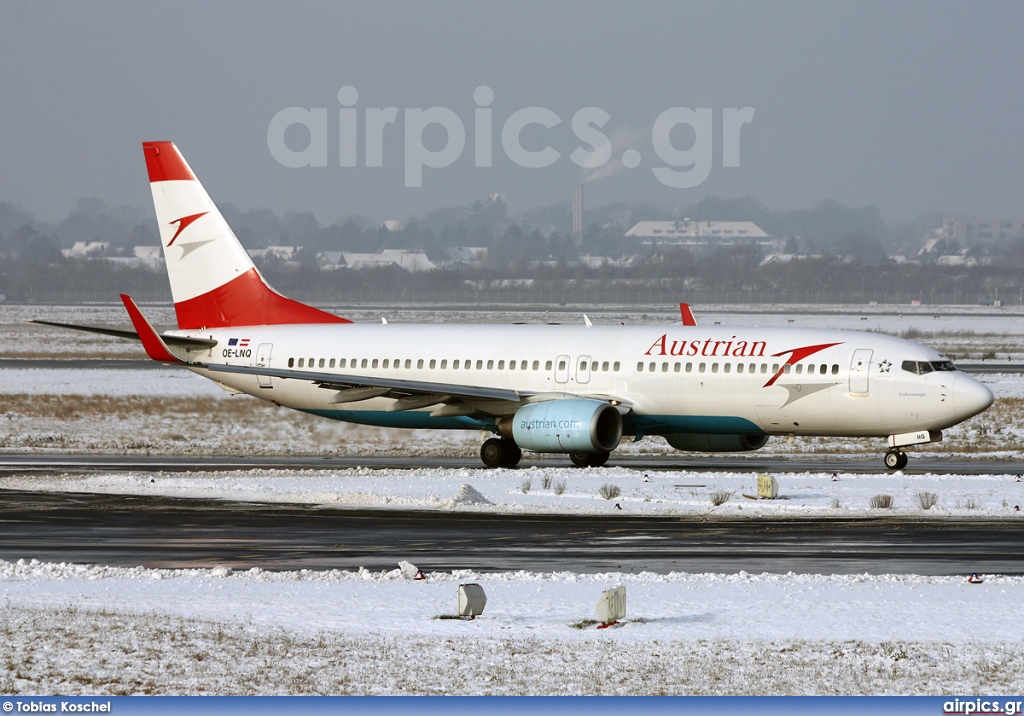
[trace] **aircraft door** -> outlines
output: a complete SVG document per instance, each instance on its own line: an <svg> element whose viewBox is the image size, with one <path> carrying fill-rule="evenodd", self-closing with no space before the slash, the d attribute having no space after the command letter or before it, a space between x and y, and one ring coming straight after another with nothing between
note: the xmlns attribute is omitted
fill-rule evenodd
<svg viewBox="0 0 1024 716"><path fill-rule="evenodd" d="M568 355L562 355L557 357L555 364L555 381L558 383L566 383L568 379L570 358Z"/></svg>
<svg viewBox="0 0 1024 716"><path fill-rule="evenodd" d="M269 367L272 350L272 343L264 343L259 345L256 355L255 367ZM270 376L258 375L258 383L260 388L272 388L272 379Z"/></svg>
<svg viewBox="0 0 1024 716"><path fill-rule="evenodd" d="M591 356L580 356L577 358L576 369L576 381L581 384L585 384L589 382L591 367Z"/></svg>
<svg viewBox="0 0 1024 716"><path fill-rule="evenodd" d="M869 373L873 351L872 349L858 349L854 351L851 361L849 383L849 389L851 394L860 395L866 395L869 391Z"/></svg>

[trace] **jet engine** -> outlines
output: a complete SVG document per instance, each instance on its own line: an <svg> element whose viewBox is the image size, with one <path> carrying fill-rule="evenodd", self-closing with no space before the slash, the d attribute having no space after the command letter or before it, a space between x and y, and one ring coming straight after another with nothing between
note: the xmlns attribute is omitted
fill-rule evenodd
<svg viewBox="0 0 1024 716"><path fill-rule="evenodd" d="M619 445L622 435L622 418L617 409L605 402L589 399L567 398L526 405L518 409L512 420L512 436L519 447L536 452L571 453L586 453L609 452Z"/></svg>
<svg viewBox="0 0 1024 716"><path fill-rule="evenodd" d="M665 435L667 442L675 449L687 451L714 452L738 452L758 450L767 443L769 436L765 435L706 434L698 434L680 433L676 434Z"/></svg>

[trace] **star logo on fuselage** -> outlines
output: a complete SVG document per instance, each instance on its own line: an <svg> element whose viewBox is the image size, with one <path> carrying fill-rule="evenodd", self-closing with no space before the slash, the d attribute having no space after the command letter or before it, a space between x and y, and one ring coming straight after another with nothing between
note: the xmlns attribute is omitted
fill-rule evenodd
<svg viewBox="0 0 1024 716"><path fill-rule="evenodd" d="M889 373L892 364L888 360L884 360L878 364L879 371L882 373Z"/></svg>

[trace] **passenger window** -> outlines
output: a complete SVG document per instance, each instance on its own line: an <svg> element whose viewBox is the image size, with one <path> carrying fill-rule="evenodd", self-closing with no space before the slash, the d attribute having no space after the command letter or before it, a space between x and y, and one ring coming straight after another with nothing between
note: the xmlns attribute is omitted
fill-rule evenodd
<svg viewBox="0 0 1024 716"><path fill-rule="evenodd" d="M368 362L368 360L366 359L362 359L360 364L363 369L367 368Z"/></svg>
<svg viewBox="0 0 1024 716"><path fill-rule="evenodd" d="M798 364L797 366L796 364L796 374L802 374L803 372L803 366L802 364Z"/></svg>
<svg viewBox="0 0 1024 716"><path fill-rule="evenodd" d="M587 365L588 365L586 361L581 361L579 366L579 370L584 371L588 370L587 369Z"/></svg>
<svg viewBox="0 0 1024 716"><path fill-rule="evenodd" d="M679 373L681 368L681 364L679 362L675 362L677 363L674 363L674 371L675 373Z"/></svg>
<svg viewBox="0 0 1024 716"><path fill-rule="evenodd" d="M717 373L718 371L719 365L717 362L713 363L711 367L711 372L713 373Z"/></svg>
<svg viewBox="0 0 1024 716"><path fill-rule="evenodd" d="M615 362L613 365L613 369L616 373L617 372L620 370L620 364L619 362Z"/></svg>
<svg viewBox="0 0 1024 716"><path fill-rule="evenodd" d="M292 357L288 359L288 367L290 368L294 367L295 359Z"/></svg>
<svg viewBox="0 0 1024 716"><path fill-rule="evenodd" d="M436 368L436 359L431 359L429 363L429 368L432 370Z"/></svg>
<svg viewBox="0 0 1024 716"><path fill-rule="evenodd" d="M339 360L339 367L341 368L345 368L347 362L345 358L343 358Z"/></svg>
<svg viewBox="0 0 1024 716"><path fill-rule="evenodd" d="M504 370L504 366L505 364L504 360L500 360L498 363L498 370Z"/></svg>
<svg viewBox="0 0 1024 716"><path fill-rule="evenodd" d="M602 364L602 371L604 372L608 372L609 370L609 362L605 361Z"/></svg>
<svg viewBox="0 0 1024 716"><path fill-rule="evenodd" d="M319 360L318 367L323 368L325 367L325 360L324 358L320 358Z"/></svg>
<svg viewBox="0 0 1024 716"><path fill-rule="evenodd" d="M698 372L701 373L705 373L706 371L706 363L701 362L698 367Z"/></svg>
<svg viewBox="0 0 1024 716"><path fill-rule="evenodd" d="M509 362L509 370L515 371L516 367L516 360L515 362L514 360Z"/></svg>
<svg viewBox="0 0 1024 716"><path fill-rule="evenodd" d="M309 360L308 358L308 367L311 368L315 367L315 360L314 358L310 358Z"/></svg>
<svg viewBox="0 0 1024 716"><path fill-rule="evenodd" d="M726 363L723 365L723 369L724 373L730 373L731 371L731 365L730 363Z"/></svg>
<svg viewBox="0 0 1024 716"><path fill-rule="evenodd" d="M334 368L335 366L335 359L333 358L332 357L329 361L329 368Z"/></svg>
<svg viewBox="0 0 1024 716"><path fill-rule="evenodd" d="M826 364L823 364L819 366L819 374L823 375L827 373L828 367Z"/></svg>
<svg viewBox="0 0 1024 716"><path fill-rule="evenodd" d="M483 361L481 360L477 360L476 363L476 369L478 370L482 370L483 368Z"/></svg>
<svg viewBox="0 0 1024 716"><path fill-rule="evenodd" d="M533 370L539 370L539 361L535 359L532 366Z"/></svg>
<svg viewBox="0 0 1024 716"><path fill-rule="evenodd" d="M756 372L756 364L752 363L748 365L748 372L752 374Z"/></svg>
<svg viewBox="0 0 1024 716"><path fill-rule="evenodd" d="M405 359L405 368L407 369L411 369L411 359Z"/></svg>
<svg viewBox="0 0 1024 716"><path fill-rule="evenodd" d="M791 372L792 368L792 364L788 363L784 365L784 371L787 375Z"/></svg>
<svg viewBox="0 0 1024 716"><path fill-rule="evenodd" d="M743 373L744 371L744 364L740 363L741 364L737 364L737 373Z"/></svg>
<svg viewBox="0 0 1024 716"><path fill-rule="evenodd" d="M838 375L839 371L839 365L837 364L833 364L832 369L832 371L831 371L833 375Z"/></svg>
<svg viewBox="0 0 1024 716"><path fill-rule="evenodd" d="M445 359L441 361L440 366L441 369L446 369L447 367L447 360Z"/></svg>
<svg viewBox="0 0 1024 716"><path fill-rule="evenodd" d="M761 373L763 374L767 374L767 368L768 368L767 364L761 364Z"/></svg>
<svg viewBox="0 0 1024 716"><path fill-rule="evenodd" d="M424 365L424 360L422 359L418 359L417 364L417 369L423 369Z"/></svg>
<svg viewBox="0 0 1024 716"><path fill-rule="evenodd" d="M487 363L487 370L493 370L494 366L494 361L492 360L488 360Z"/></svg>
<svg viewBox="0 0 1024 716"><path fill-rule="evenodd" d="M551 370L553 365L552 361L548 360L545 364L545 368L546 372Z"/></svg>
<svg viewBox="0 0 1024 716"><path fill-rule="evenodd" d="M372 362L371 367L374 369L378 368L379 360L377 359L372 359Z"/></svg>
<svg viewBox="0 0 1024 716"><path fill-rule="evenodd" d="M637 371L639 372L643 372L644 368L644 366L643 362L638 362L637 367Z"/></svg>
<svg viewBox="0 0 1024 716"><path fill-rule="evenodd" d="M772 364L772 367L771 372L776 375L779 371L779 364Z"/></svg>
<svg viewBox="0 0 1024 716"><path fill-rule="evenodd" d="M691 373L693 365L692 362L687 362L686 365L685 370L687 373Z"/></svg>
<svg viewBox="0 0 1024 716"><path fill-rule="evenodd" d="M304 363L305 359L303 358L299 358L298 361L298 367L302 368L303 366L304 368Z"/></svg>
<svg viewBox="0 0 1024 716"><path fill-rule="evenodd" d="M815 368L814 364L809 364L807 368L807 371L809 375L811 375L815 373Z"/></svg>
<svg viewBox="0 0 1024 716"><path fill-rule="evenodd" d="M650 362L648 367L650 372L654 372L656 369L656 363L654 362Z"/></svg>
<svg viewBox="0 0 1024 716"><path fill-rule="evenodd" d="M384 359L383 362L382 367L385 369L389 368L389 359Z"/></svg>
<svg viewBox="0 0 1024 716"><path fill-rule="evenodd" d="M454 360L452 366L455 370L459 369L460 361L458 360Z"/></svg>
<svg viewBox="0 0 1024 716"><path fill-rule="evenodd" d="M561 371L566 370L567 366L566 361L562 360L560 362L559 360L559 365L558 369Z"/></svg>
<svg viewBox="0 0 1024 716"><path fill-rule="evenodd" d="M668 372L668 369L669 365L667 362L663 362L662 367L662 372Z"/></svg>

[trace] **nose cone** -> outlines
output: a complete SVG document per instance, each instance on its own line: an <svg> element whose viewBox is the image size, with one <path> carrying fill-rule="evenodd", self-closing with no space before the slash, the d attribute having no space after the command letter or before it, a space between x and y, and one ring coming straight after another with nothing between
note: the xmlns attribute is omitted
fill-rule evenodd
<svg viewBox="0 0 1024 716"><path fill-rule="evenodd" d="M993 394L987 387L968 375L960 375L955 378L953 389L953 406L956 417L961 420L965 420L985 410L992 405L994 398Z"/></svg>

